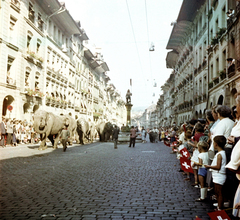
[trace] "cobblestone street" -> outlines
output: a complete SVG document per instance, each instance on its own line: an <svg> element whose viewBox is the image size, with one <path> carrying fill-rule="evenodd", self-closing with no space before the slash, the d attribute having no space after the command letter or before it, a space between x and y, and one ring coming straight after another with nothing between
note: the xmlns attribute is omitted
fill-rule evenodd
<svg viewBox="0 0 240 220"><path fill-rule="evenodd" d="M38 151L37 147L26 146L19 146L15 148L1 148L0 173L1 177L0 212L0 219L61 219L65 220L72 219L138 219L187 220L193 219L197 216L203 219L209 219L207 213L213 210L211 203L199 203L194 200L200 196L199 189L193 188L189 182L184 182L182 173L178 172L179 166L175 155L169 154L170 149L162 143L150 144L143 144L137 143L135 148L130 148L125 144L119 145L117 150L113 148L113 143L97 143L81 146L76 145L69 147L64 154L61 147L55 151L49 148L45 151Z"/></svg>

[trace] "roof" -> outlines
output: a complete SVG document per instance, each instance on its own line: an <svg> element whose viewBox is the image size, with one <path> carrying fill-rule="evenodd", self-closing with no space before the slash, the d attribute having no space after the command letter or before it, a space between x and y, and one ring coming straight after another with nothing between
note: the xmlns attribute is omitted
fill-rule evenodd
<svg viewBox="0 0 240 220"><path fill-rule="evenodd" d="M197 12L202 5L207 1L205 0L184 0L181 7L176 23L177 24L174 24L171 35L168 42L166 49L172 49L177 50L177 48L179 45L186 32L188 32L189 28L191 28L192 21L193 21L195 17Z"/></svg>
<svg viewBox="0 0 240 220"><path fill-rule="evenodd" d="M80 22L77 23L70 14L68 10L66 8L64 3L60 3L56 0L36 0L36 1L43 10L48 16L47 19L50 18L54 21L54 23L58 25L58 27L70 35L77 34L82 34L82 31L79 25L80 25ZM57 11L61 8L62 10L57 13Z"/></svg>

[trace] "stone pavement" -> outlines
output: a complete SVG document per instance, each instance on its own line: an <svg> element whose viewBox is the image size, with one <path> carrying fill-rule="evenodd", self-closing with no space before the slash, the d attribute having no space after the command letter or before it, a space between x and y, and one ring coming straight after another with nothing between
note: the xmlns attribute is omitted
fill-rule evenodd
<svg viewBox="0 0 240 220"><path fill-rule="evenodd" d="M45 220L49 219L76 220L82 219L86 220L95 219L146 219L169 220L190 220L198 216L202 219L209 219L207 213L212 211L214 207L209 203L194 202L200 195L199 189L193 188L190 182L184 182L182 173L178 172L179 164L175 155L169 154L170 149L162 143L146 144L137 143L135 148L129 148L127 144L118 145L118 149L113 149L113 143L97 143L80 146L76 145L67 148L67 152L62 152L62 148L55 150L49 148L44 151L38 151L36 146L21 145L17 147L0 148L0 219L41 219Z"/></svg>

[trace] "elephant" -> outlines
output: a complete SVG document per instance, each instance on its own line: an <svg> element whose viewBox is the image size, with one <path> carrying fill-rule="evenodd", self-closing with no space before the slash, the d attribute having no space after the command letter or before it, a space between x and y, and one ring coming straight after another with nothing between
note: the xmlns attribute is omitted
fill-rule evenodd
<svg viewBox="0 0 240 220"><path fill-rule="evenodd" d="M64 125L67 127L70 133L70 137L69 141L70 145L72 145L74 138L76 134L77 127L77 123L71 116L65 115L63 115L59 117L62 117L64 121Z"/></svg>
<svg viewBox="0 0 240 220"><path fill-rule="evenodd" d="M100 141L102 142L110 140L110 136L112 135L113 127L112 123L109 122L99 121L96 126L96 129L99 135Z"/></svg>
<svg viewBox="0 0 240 220"><path fill-rule="evenodd" d="M82 144L83 146L84 142L84 138L86 138L89 142L89 125L88 121L83 118L81 118L77 120L77 131L79 138L80 144Z"/></svg>
<svg viewBox="0 0 240 220"><path fill-rule="evenodd" d="M94 123L95 122L89 122L89 137L91 144L96 136L97 131L96 133L96 127Z"/></svg>
<svg viewBox="0 0 240 220"><path fill-rule="evenodd" d="M57 150L57 146L61 132L64 126L64 121L62 117L54 115L53 113L42 110L37 110L34 115L34 118L33 127L36 132L40 134L41 143L39 148L37 149L41 150L45 150L47 148L46 141L48 137L50 140L55 150L56 148ZM55 136L55 139L52 137Z"/></svg>

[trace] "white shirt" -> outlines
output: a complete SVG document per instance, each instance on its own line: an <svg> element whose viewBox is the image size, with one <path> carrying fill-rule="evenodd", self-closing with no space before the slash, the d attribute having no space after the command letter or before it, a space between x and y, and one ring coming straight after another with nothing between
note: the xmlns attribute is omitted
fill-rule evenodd
<svg viewBox="0 0 240 220"><path fill-rule="evenodd" d="M223 150L219 152L214 156L211 166L216 166L217 164L217 158L220 153L222 157L221 167L220 170L211 169L209 170L216 173L225 174L226 174L226 167L225 169L226 163L226 154L224 150Z"/></svg>
<svg viewBox="0 0 240 220"><path fill-rule="evenodd" d="M228 118L224 118L222 119L218 122L216 126L212 131L211 139L212 141L209 151L210 150L214 151L213 142L214 137L220 135L226 136L225 137L226 139L230 136L232 129L234 125L234 121L232 121L232 120Z"/></svg>
<svg viewBox="0 0 240 220"><path fill-rule="evenodd" d="M230 168L234 170L238 170L238 169L240 165L240 142L239 140L233 149L231 154L231 158L230 162L226 165L226 168ZM239 181L240 179L240 174L236 174L236 175L238 179Z"/></svg>
<svg viewBox="0 0 240 220"><path fill-rule="evenodd" d="M230 135L235 137L239 137L240 135L240 120L235 122L236 124L232 129L232 130Z"/></svg>
<svg viewBox="0 0 240 220"><path fill-rule="evenodd" d="M203 165L208 165L208 159L209 161L208 152L203 152L199 154L198 157L198 158L202 159L202 167L206 167Z"/></svg>

